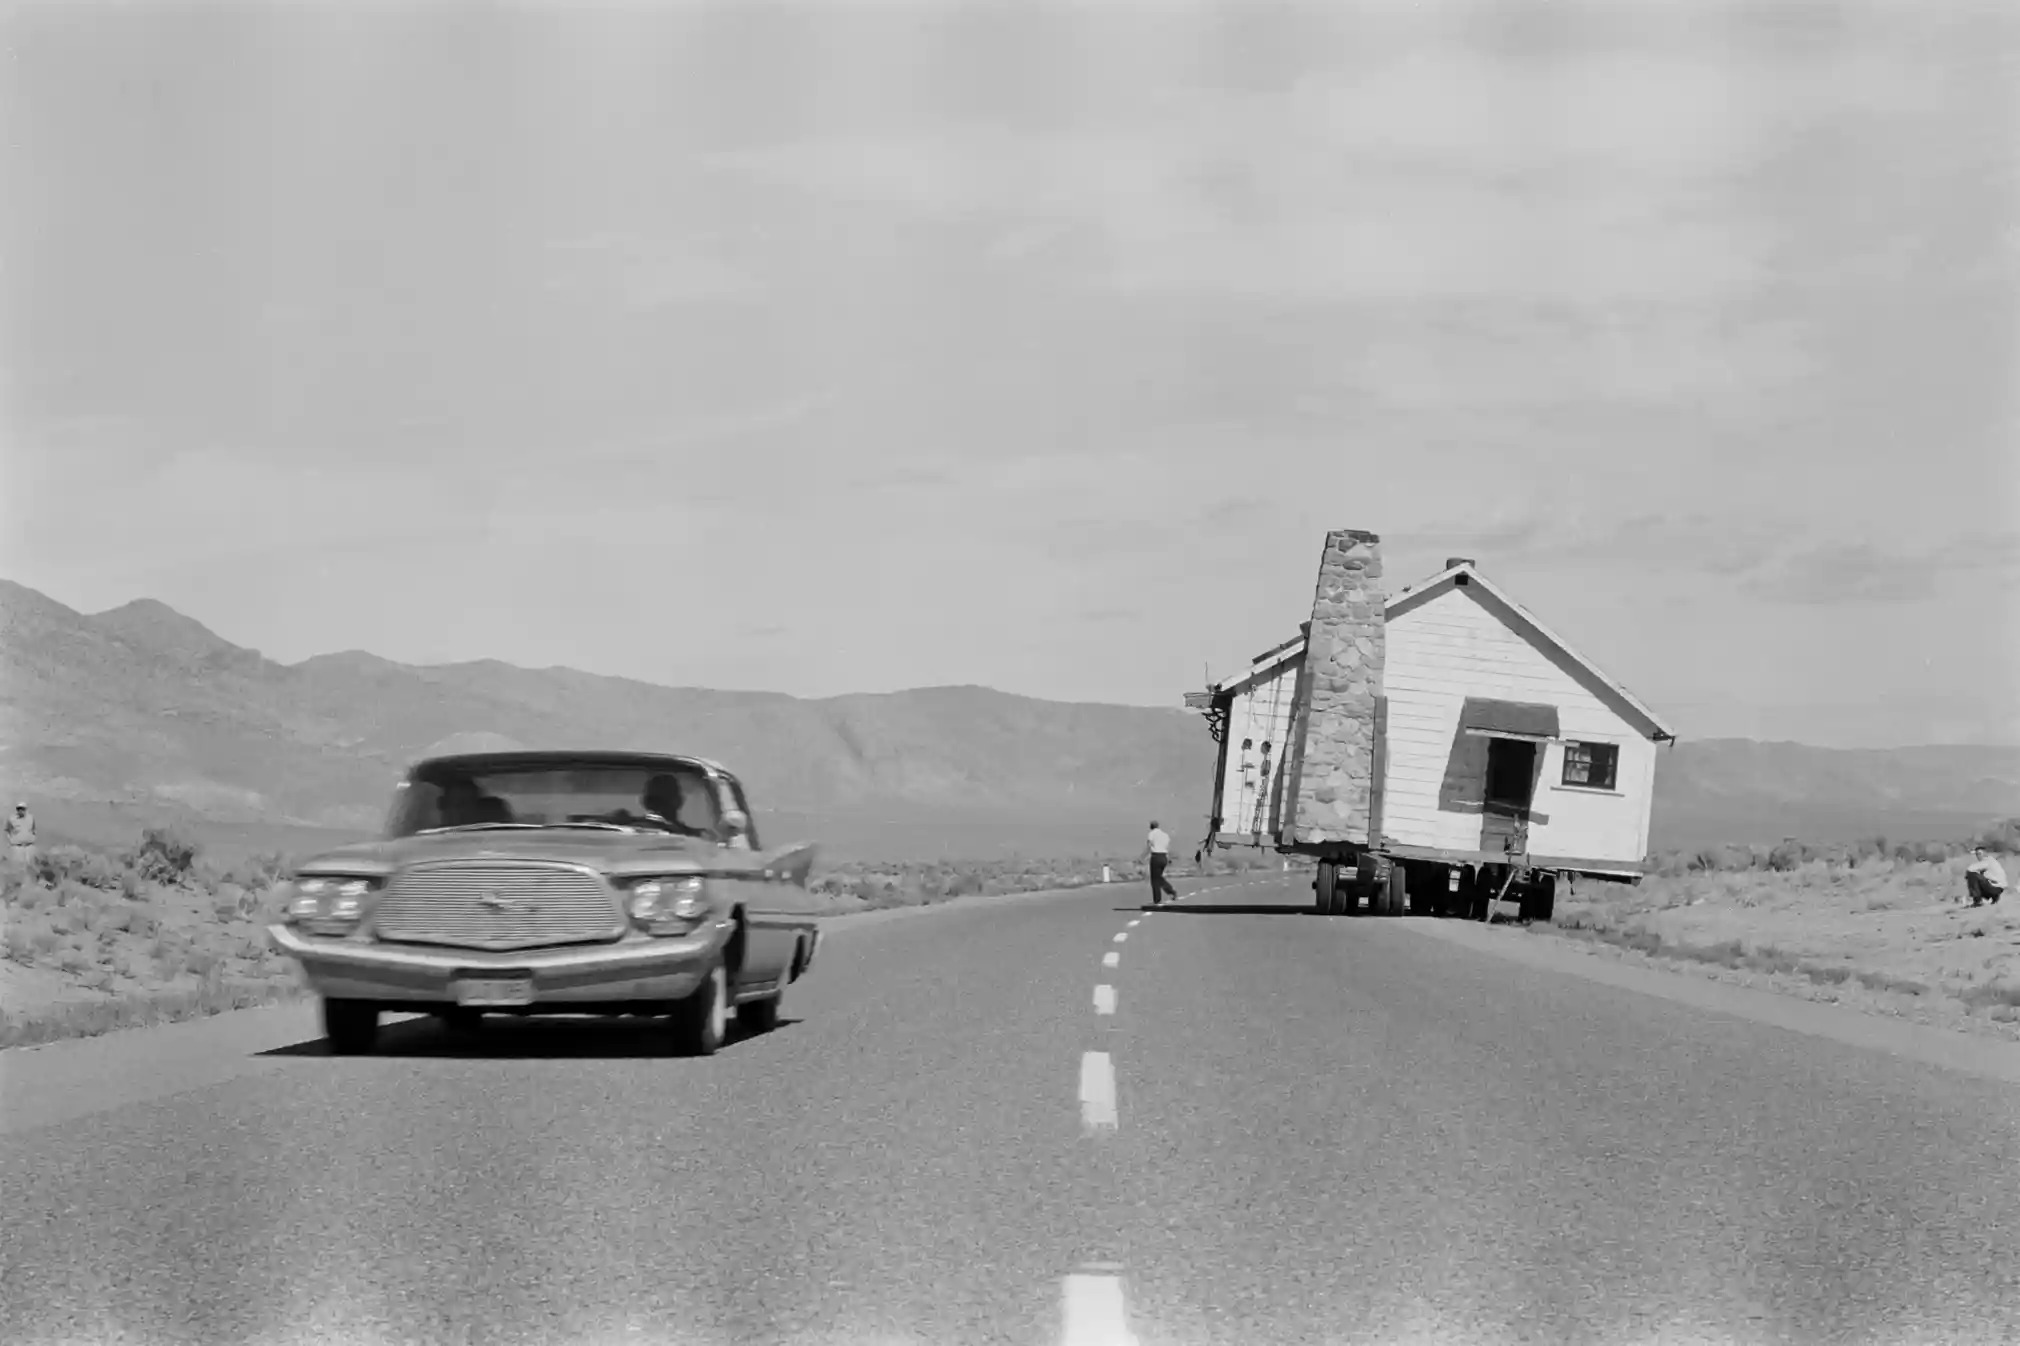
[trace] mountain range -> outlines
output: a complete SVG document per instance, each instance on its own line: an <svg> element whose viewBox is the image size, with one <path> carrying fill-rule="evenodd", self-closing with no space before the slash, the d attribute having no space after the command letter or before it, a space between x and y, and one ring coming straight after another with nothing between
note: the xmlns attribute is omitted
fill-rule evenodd
<svg viewBox="0 0 2020 1346"><path fill-rule="evenodd" d="M829 858L864 859L1133 852L1147 818L1158 817L1187 845L1201 828L1216 749L1200 717L1185 710L1043 701L970 685L805 700L782 694L672 687L564 668L528 669L494 661L415 667L354 650L283 665L222 638L192 618L150 599L88 616L20 584L0 583L0 783L32 804L50 832L90 840L129 840L142 824L181 825L225 848L300 849L375 828L397 773L420 753L488 743L679 750L719 759L740 774L772 835L817 838ZM1659 759L1653 847L1884 835L1897 838L1953 834L2020 811L2020 748L1955 746L1854 751L1729 739L1680 742Z"/></svg>

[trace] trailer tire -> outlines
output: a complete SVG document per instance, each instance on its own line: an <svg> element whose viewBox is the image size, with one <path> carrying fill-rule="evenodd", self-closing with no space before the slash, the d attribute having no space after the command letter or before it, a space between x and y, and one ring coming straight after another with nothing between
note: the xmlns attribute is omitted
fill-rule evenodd
<svg viewBox="0 0 2020 1346"><path fill-rule="evenodd" d="M1409 914L1433 916L1441 915L1445 888L1440 879L1447 883L1443 867L1423 862L1412 862L1409 866L1408 886L1413 899Z"/></svg>
<svg viewBox="0 0 2020 1346"><path fill-rule="evenodd" d="M1492 903L1500 887L1498 870L1499 866L1484 863L1476 872L1475 888L1469 908L1469 919L1480 922L1490 922Z"/></svg>
<svg viewBox="0 0 2020 1346"><path fill-rule="evenodd" d="M1380 859L1373 855L1364 853L1358 857L1355 873L1356 880L1352 893L1350 914L1359 914L1361 899L1365 897L1368 902L1368 915L1380 915L1384 877Z"/></svg>
<svg viewBox="0 0 2020 1346"><path fill-rule="evenodd" d="M1399 917L1408 913L1408 866L1398 863L1391 866L1386 887L1386 904L1382 914L1392 917Z"/></svg>
<svg viewBox="0 0 2020 1346"><path fill-rule="evenodd" d="M1337 884L1337 867L1332 861L1322 860L1317 863L1314 885L1316 914L1332 915L1336 908Z"/></svg>
<svg viewBox="0 0 2020 1346"><path fill-rule="evenodd" d="M1557 883L1556 874L1548 874L1534 881L1525 892L1521 915L1523 920L1534 923L1549 923L1554 913L1554 900Z"/></svg>

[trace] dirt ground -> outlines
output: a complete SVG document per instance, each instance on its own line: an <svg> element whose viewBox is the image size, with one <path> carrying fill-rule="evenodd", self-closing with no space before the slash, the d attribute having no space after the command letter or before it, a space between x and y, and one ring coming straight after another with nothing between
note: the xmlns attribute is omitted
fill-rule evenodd
<svg viewBox="0 0 2020 1346"><path fill-rule="evenodd" d="M1963 899L1965 858L1932 864L1880 858L1857 864L1815 861L1788 872L1751 871L1650 878L1633 890L1595 883L1557 904L1553 933L1584 942L1597 955L1633 959L1887 1014L2007 1037L2020 1037L2020 897L2008 896L2000 904L1972 909Z"/></svg>

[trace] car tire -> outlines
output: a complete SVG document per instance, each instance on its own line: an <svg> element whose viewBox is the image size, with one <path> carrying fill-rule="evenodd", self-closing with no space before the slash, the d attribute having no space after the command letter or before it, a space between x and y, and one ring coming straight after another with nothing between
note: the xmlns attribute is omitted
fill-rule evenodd
<svg viewBox="0 0 2020 1346"><path fill-rule="evenodd" d="M368 1001L324 998L322 1005L322 1019L325 1038L333 1055L356 1055L368 1053L376 1043L380 1025L380 1013L377 1005Z"/></svg>
<svg viewBox="0 0 2020 1346"><path fill-rule="evenodd" d="M1338 911L1337 895L1338 881L1337 867L1332 861L1322 861L1318 862L1315 880L1315 911L1321 915L1332 915Z"/></svg>
<svg viewBox="0 0 2020 1346"><path fill-rule="evenodd" d="M723 962L717 961L711 965L694 992L674 1009L669 1027L675 1054L683 1056L711 1056L724 1044L730 1015L728 974Z"/></svg>
<svg viewBox="0 0 2020 1346"><path fill-rule="evenodd" d="M767 1034L777 1028L780 1020L783 996L782 991L762 999L746 1002L737 1006L735 1011L738 1024L750 1035Z"/></svg>

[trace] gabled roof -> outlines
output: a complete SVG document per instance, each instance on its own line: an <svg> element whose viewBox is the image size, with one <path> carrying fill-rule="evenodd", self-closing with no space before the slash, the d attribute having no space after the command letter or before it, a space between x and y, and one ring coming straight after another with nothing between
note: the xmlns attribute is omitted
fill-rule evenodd
<svg viewBox="0 0 2020 1346"><path fill-rule="evenodd" d="M1386 598L1384 606L1385 620L1422 603L1443 586L1449 586L1463 573L1469 586L1478 585L1542 638L1653 726L1657 739L1673 739L1677 737L1664 720L1652 709L1565 641L1468 561L1451 566ZM1252 666L1213 685L1212 691L1221 692L1304 653L1306 637L1301 635L1259 657Z"/></svg>

